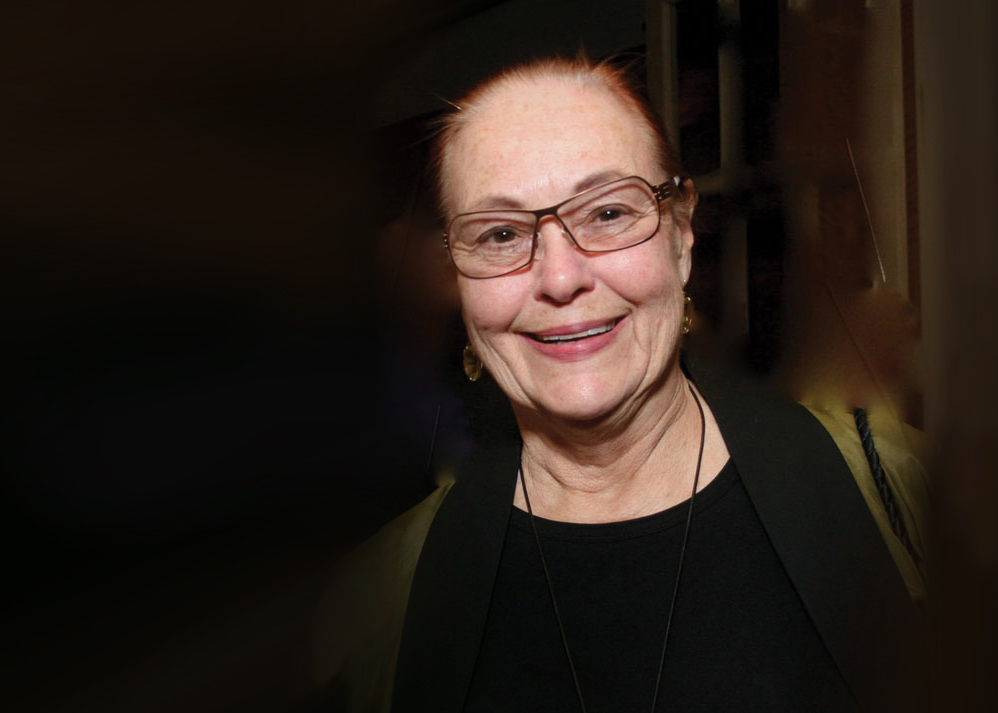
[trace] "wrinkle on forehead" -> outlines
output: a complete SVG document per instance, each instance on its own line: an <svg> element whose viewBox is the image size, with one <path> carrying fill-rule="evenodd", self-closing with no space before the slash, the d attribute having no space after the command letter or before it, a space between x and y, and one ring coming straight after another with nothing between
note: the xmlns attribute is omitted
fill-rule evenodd
<svg viewBox="0 0 998 713"><path fill-rule="evenodd" d="M466 207L471 211L490 209L514 209L541 210L545 208L521 204L518 200L499 194L492 194L478 200ZM611 169L597 171L586 176L573 186L570 194L567 198L609 182L627 177L626 172L622 170L615 170ZM544 177L544 184L551 184L552 178L549 174Z"/></svg>
<svg viewBox="0 0 998 713"><path fill-rule="evenodd" d="M628 165L654 155L654 138L643 117L608 88L599 84L582 84L560 77L538 77L512 80L483 99L454 133L443 155L442 169L448 189L443 197L448 215L478 208L485 196L501 197L528 207L525 196L546 196L546 205L562 201L574 193L570 188L580 177L564 175L566 165L577 164L582 167L599 157L603 162L610 155L618 165L600 165L600 169L630 175ZM566 131L578 130L584 120L581 140L568 145L564 138ZM524 170L524 155L536 155L538 165ZM556 172L544 167L549 164L555 165ZM462 174L464 181L455 180Z"/></svg>

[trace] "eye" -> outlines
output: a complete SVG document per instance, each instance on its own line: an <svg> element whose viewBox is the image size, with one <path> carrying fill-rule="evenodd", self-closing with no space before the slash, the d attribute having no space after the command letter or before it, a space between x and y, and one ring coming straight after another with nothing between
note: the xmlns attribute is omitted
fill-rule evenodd
<svg viewBox="0 0 998 713"><path fill-rule="evenodd" d="M501 244L513 241L519 237L518 233L512 229L507 227L501 227L489 230L480 236L478 240L479 243L486 243Z"/></svg>
<svg viewBox="0 0 998 713"><path fill-rule="evenodd" d="M476 249L497 251L517 248L530 241L529 231L508 225L498 225L490 228L481 233L475 241Z"/></svg>
<svg viewBox="0 0 998 713"><path fill-rule="evenodd" d="M619 222L620 220L633 214L634 211L626 206L617 204L619 205L607 205L601 206L591 212L589 216L589 222L594 223L610 223Z"/></svg>

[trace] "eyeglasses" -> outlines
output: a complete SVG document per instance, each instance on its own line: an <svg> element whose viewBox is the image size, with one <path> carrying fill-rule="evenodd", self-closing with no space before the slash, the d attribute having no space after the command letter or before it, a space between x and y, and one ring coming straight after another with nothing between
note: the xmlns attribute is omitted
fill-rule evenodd
<svg viewBox="0 0 998 713"><path fill-rule="evenodd" d="M587 253L602 253L626 249L647 241L657 233L661 218L660 202L674 195L682 180L678 175L654 187L636 175L607 183L582 192L554 206L538 210L489 210L460 214L453 218L444 237L444 243L458 271L469 278L482 279L504 276L528 266L534 259L538 241L540 220L545 216L554 216L578 249Z"/></svg>

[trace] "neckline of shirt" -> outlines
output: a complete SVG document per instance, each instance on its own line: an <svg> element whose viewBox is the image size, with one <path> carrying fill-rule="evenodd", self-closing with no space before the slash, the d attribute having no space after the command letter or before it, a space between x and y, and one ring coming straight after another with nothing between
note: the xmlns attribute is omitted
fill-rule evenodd
<svg viewBox="0 0 998 713"><path fill-rule="evenodd" d="M551 520L534 516L539 536L544 539L578 541L601 541L624 540L650 535L685 524L690 499L686 497L684 501L658 512L637 518L622 521L603 523L577 523ZM694 518L701 516L704 511L726 495L739 480L737 470L730 457L717 476L705 487L697 493L694 505ZM532 534L529 514L511 504L510 526L520 531Z"/></svg>

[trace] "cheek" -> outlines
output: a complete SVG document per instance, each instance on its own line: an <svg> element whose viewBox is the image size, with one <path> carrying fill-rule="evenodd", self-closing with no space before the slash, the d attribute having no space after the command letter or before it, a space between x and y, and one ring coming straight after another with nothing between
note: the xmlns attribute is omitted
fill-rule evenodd
<svg viewBox="0 0 998 713"><path fill-rule="evenodd" d="M511 290L508 285L501 285L494 281L484 280L472 280L459 276L458 285L463 318L469 334L475 333L485 339L489 333L504 331L508 328L518 314L519 306L515 290Z"/></svg>
<svg viewBox="0 0 998 713"><path fill-rule="evenodd" d="M620 269L614 281L615 291L630 302L639 305L671 304L682 289L680 282L678 262L672 239L646 243L648 250L641 252L640 247L635 249L635 254L627 256L628 262ZM627 255L625 250L621 255Z"/></svg>

